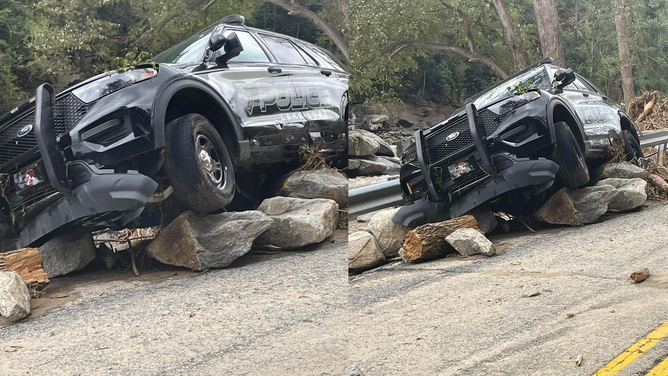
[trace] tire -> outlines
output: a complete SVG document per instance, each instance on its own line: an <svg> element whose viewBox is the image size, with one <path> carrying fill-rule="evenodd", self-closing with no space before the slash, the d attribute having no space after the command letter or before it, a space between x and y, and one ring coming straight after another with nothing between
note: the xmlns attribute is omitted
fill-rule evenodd
<svg viewBox="0 0 668 376"><path fill-rule="evenodd" d="M166 140L164 170L177 198L188 208L196 213L203 214L218 211L224 208L233 200L235 192L235 181L233 164L228 149L217 130L204 116L193 113L184 116L173 121L166 126Z"/></svg>
<svg viewBox="0 0 668 376"><path fill-rule="evenodd" d="M638 141L629 130L623 130L622 134L624 142L624 150L627 161L633 161L634 159L638 159L644 156L642 150Z"/></svg>
<svg viewBox="0 0 668 376"><path fill-rule="evenodd" d="M558 122L554 124L556 147L554 151L553 161L559 166L558 176L565 186L571 189L576 189L583 186L589 182L590 176L583 152L580 148L575 137L570 128L565 122Z"/></svg>

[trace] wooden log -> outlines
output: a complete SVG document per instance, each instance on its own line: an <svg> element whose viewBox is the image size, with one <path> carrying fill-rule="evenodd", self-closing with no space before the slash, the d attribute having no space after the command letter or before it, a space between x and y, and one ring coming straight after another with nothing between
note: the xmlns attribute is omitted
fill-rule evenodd
<svg viewBox="0 0 668 376"><path fill-rule="evenodd" d="M478 230L478 225L476 219L471 215L464 216L436 223L425 224L409 231L402 242L402 259L407 262L424 261L444 256L445 255L455 250L446 242L445 238L453 232L461 228L473 228Z"/></svg>
<svg viewBox="0 0 668 376"><path fill-rule="evenodd" d="M647 116L653 108L656 101L656 97L654 97L650 102L645 104L644 107L643 111L638 117L635 122L638 123L642 122Z"/></svg>
<svg viewBox="0 0 668 376"><path fill-rule="evenodd" d="M30 289L44 287L49 283L49 279L46 273L43 269L43 260L38 248L24 248L4 253L0 253L0 271L16 271Z"/></svg>

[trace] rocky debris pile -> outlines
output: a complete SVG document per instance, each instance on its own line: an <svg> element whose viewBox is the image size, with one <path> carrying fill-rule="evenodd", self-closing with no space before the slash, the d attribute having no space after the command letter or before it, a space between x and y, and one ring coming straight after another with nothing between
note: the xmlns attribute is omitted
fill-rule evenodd
<svg viewBox="0 0 668 376"><path fill-rule="evenodd" d="M662 99L660 91L644 92L641 96L633 98L627 106L629 116L635 121L642 130L656 130L668 128L668 99Z"/></svg>
<svg viewBox="0 0 668 376"><path fill-rule="evenodd" d="M398 174L400 169L400 161L396 156L391 146L380 137L370 132L363 130L349 130L349 156L347 172L349 176L394 175Z"/></svg>
<svg viewBox="0 0 668 376"><path fill-rule="evenodd" d="M30 311L30 293L26 285L18 273L14 271L0 271L0 316L5 317L11 322L19 321L29 315Z"/></svg>

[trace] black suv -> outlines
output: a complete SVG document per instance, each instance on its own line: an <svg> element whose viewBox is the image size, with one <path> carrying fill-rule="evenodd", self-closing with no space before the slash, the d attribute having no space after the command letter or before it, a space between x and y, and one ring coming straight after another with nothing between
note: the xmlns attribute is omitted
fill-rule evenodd
<svg viewBox="0 0 668 376"><path fill-rule="evenodd" d="M34 99L0 117L0 164L4 218L12 224L18 239L4 239L2 248L7 249L32 245L53 231L67 224L94 228L123 226L137 218L148 204L155 204L173 194L187 208L199 213L207 213L225 208L236 194L235 171L252 170L279 162L298 160L298 148L304 144L319 147L321 151L343 158L347 155L348 75L346 68L329 51L297 39L245 26L243 17L235 15L226 18L154 57L151 63L101 74L56 94L49 84L41 84Z"/></svg>
<svg viewBox="0 0 668 376"><path fill-rule="evenodd" d="M480 205L493 203L503 199L505 193L522 189L523 196L533 197L551 187L557 177L567 188L576 189L590 182L589 167L610 158L610 148L616 145L622 148L629 160L642 156L639 140L640 131L637 126L618 105L606 96L590 82L572 71L554 66L549 58L534 64L471 98L465 107L457 111L445 121L425 131L418 130L415 134L415 142L407 148L403 156L400 178L404 199L409 203L396 214L394 221L409 226L451 218L465 214Z"/></svg>

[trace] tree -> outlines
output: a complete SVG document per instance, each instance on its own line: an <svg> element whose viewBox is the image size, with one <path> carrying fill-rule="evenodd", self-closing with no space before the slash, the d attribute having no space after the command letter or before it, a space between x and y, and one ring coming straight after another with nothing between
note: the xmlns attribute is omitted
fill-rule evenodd
<svg viewBox="0 0 668 376"><path fill-rule="evenodd" d="M556 7L555 0L533 0L533 6L538 30L542 53L546 57L552 57L557 65L565 67L565 61L558 15Z"/></svg>
<svg viewBox="0 0 668 376"><path fill-rule="evenodd" d="M519 69L522 69L527 66L526 58L518 40L516 36L509 17L504 5L503 0L493 0L493 3L496 9L499 20L503 28L507 44L513 55Z"/></svg>
<svg viewBox="0 0 668 376"><path fill-rule="evenodd" d="M628 42L625 11L626 13L626 7L625 0L616 0L615 7L615 21L620 63L622 83L622 88L625 104L628 106L634 95L634 89L632 71L630 61L630 56Z"/></svg>

